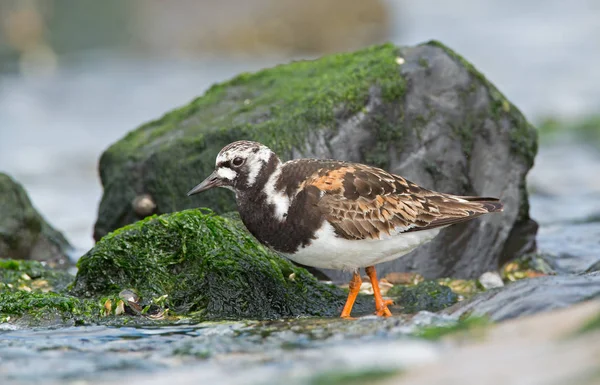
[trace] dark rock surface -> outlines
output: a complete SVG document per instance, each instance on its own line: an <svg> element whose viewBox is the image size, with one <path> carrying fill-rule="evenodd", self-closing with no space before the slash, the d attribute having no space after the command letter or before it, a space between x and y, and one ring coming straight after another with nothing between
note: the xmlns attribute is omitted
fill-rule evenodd
<svg viewBox="0 0 600 385"><path fill-rule="evenodd" d="M458 295L453 292L449 287L441 285L434 281L426 281L413 286L408 286L396 285L387 292L386 296L393 298L396 305L399 305L404 313L415 313L422 311L436 312L448 307L456 303L458 299Z"/></svg>
<svg viewBox="0 0 600 385"><path fill-rule="evenodd" d="M600 297L600 271L588 274L580 275L548 276L521 280L507 285L502 288L492 290L479 294L470 300L458 304L445 310L446 313L459 316L464 314L489 316L492 320L499 321L533 314L554 309L563 308L584 301Z"/></svg>
<svg viewBox="0 0 600 385"><path fill-rule="evenodd" d="M0 173L0 258L23 259L45 261L53 267L69 266L69 260L67 254L70 248L69 243L60 232L52 228L36 210L33 206L26 192L22 186L6 174Z"/></svg>
<svg viewBox="0 0 600 385"><path fill-rule="evenodd" d="M216 154L227 143L241 139L257 140L269 146L284 159L303 157L333 158L373 164L399 174L428 188L463 195L483 195L500 197L506 205L504 212L445 229L435 240L401 259L379 266L380 275L390 271L418 271L428 278L444 276L475 278L484 272L497 269L500 263L534 248L537 227L529 217L525 178L537 151L536 133L517 108L465 60L437 41L414 47L375 46L358 52L328 56L314 61L293 63L251 74L243 74L226 83L213 86L206 94L187 105L133 131L106 151L99 162L104 192L95 229L95 238L99 239L110 231L141 218L131 203L141 196L150 196L156 214L206 205L220 213L234 209L233 194L227 191L211 191L192 199L184 193L212 171ZM327 272L334 280L345 278L341 272Z"/></svg>

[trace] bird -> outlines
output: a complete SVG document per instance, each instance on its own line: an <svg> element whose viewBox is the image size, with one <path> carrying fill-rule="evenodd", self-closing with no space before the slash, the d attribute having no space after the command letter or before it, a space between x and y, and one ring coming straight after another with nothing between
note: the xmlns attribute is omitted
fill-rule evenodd
<svg viewBox="0 0 600 385"><path fill-rule="evenodd" d="M225 188L234 191L240 217L246 228L260 243L299 264L319 268L335 269L352 272L347 299L341 313L342 318L352 319L351 312L362 283L359 269L364 268L371 282L375 301L375 315L387 317L392 315L388 307L394 302L383 298L379 286L375 265L398 258L433 239L442 228L478 217L484 214L503 211L503 204L496 198L451 195L426 189L400 176L369 165L329 159L295 159L284 162L268 147L258 142L243 140L227 144L217 155L214 172L188 192L189 196L217 187Z"/></svg>

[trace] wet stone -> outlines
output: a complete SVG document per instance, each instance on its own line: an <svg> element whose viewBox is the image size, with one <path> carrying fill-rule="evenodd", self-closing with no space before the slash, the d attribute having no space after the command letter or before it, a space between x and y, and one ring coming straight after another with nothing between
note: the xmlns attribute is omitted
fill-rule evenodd
<svg viewBox="0 0 600 385"><path fill-rule="evenodd" d="M37 211L33 206L26 192L22 186L8 175L0 173L0 258L35 260L44 261L53 266L65 268L70 265L68 254L72 247L60 232L52 228Z"/></svg>
<svg viewBox="0 0 600 385"><path fill-rule="evenodd" d="M488 316L495 321L500 321L565 307L587 300L600 297L600 272L588 273L590 274L576 275L546 276L521 280L507 284L504 288L493 289L475 296L469 300L457 304L445 310L444 313L459 317L465 314L476 316Z"/></svg>
<svg viewBox="0 0 600 385"><path fill-rule="evenodd" d="M479 277L478 281L484 289L488 290L494 288L496 288L504 286L504 283L500 275L496 272L486 272Z"/></svg>
<svg viewBox="0 0 600 385"><path fill-rule="evenodd" d="M396 305L400 306L405 313L415 313L422 310L434 312L439 311L452 305L458 301L458 296L447 286L441 285L433 281L426 281L413 286L406 286L396 285L387 292L387 296L393 299Z"/></svg>

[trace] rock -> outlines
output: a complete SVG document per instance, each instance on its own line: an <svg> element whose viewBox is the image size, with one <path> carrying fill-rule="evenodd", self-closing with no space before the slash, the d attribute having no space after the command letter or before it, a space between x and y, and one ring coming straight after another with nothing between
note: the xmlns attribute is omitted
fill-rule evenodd
<svg viewBox="0 0 600 385"><path fill-rule="evenodd" d="M190 315L203 320L220 319L268 319L304 316L317 316L338 317L348 295L337 287L321 283L305 270L276 255L257 243L239 221L196 210L186 211L149 218L118 230L106 236L78 261L78 271L72 293L85 297L116 296L122 289L132 289L147 301L160 297L164 298L164 304L173 314ZM359 297L356 313L374 311L373 298Z"/></svg>
<svg viewBox="0 0 600 385"><path fill-rule="evenodd" d="M387 292L387 296L393 298L395 303L403 308L403 312L410 313L414 313L425 310L425 311L436 312L448 307L456 303L459 297L448 287L441 285L433 281L425 281L413 286L404 286L398 285L393 287Z"/></svg>
<svg viewBox="0 0 600 385"><path fill-rule="evenodd" d="M536 225L529 217L525 176L532 164L537 148L535 130L509 101L471 65L441 43L431 42L414 47L396 47L390 44L375 46L357 52L327 56L317 60L296 62L251 74L243 74L226 83L216 85L191 103L135 130L109 148L100 158L100 172L104 191L94 235L97 240L112 230L140 219L129 203L137 196L147 194L156 205L156 213L171 212L204 205L222 213L236 208L230 191L210 191L191 199L186 196L188 189L212 171L216 155L225 144L240 139L257 140L269 146L284 159L303 157L333 158L372 164L401 175L428 188L461 195L485 195L501 197L505 205L505 212L444 229L434 241L402 258L379 266L380 277L391 271L418 272L428 278L439 277L476 278L484 272L498 269L500 264L535 248ZM334 280L346 279L349 275L334 271L325 271Z"/></svg>
<svg viewBox="0 0 600 385"><path fill-rule="evenodd" d="M25 259L44 261L55 267L65 267L69 265L68 253L71 247L63 235L51 227L34 208L26 192L22 186L6 174L0 173L0 258Z"/></svg>
<svg viewBox="0 0 600 385"><path fill-rule="evenodd" d="M488 290L489 289L496 288L504 286L504 283L500 275L496 272L486 272L479 277L478 281L484 289Z"/></svg>
<svg viewBox="0 0 600 385"><path fill-rule="evenodd" d="M596 272L600 271L600 261L598 261L587 269L586 272L589 273Z"/></svg>
<svg viewBox="0 0 600 385"><path fill-rule="evenodd" d="M549 276L527 279L509 283L505 287L488 291L477 295L468 301L462 302L444 311L449 314L459 316L464 314L477 315L488 315L492 320L499 321L514 318L569 306L593 298L600 297L600 272L581 275Z"/></svg>

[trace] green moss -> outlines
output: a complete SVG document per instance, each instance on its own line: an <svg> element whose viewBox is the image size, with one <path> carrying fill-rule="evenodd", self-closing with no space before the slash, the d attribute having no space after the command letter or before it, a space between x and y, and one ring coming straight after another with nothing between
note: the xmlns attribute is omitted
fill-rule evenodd
<svg viewBox="0 0 600 385"><path fill-rule="evenodd" d="M37 290L61 292L73 281L74 276L64 271L51 269L37 261L16 260L6 259L0 259L0 291L7 290Z"/></svg>
<svg viewBox="0 0 600 385"><path fill-rule="evenodd" d="M398 148L401 146L401 141L404 134L404 128L400 123L401 119L390 120L389 117L382 115L376 115L371 118L371 123L373 127L374 134L377 139L373 146L368 149L363 149L363 153L366 163L385 169L388 168L390 158L389 153L390 146L393 145Z"/></svg>
<svg viewBox="0 0 600 385"><path fill-rule="evenodd" d="M422 57L418 59L418 65L424 68L429 68L429 62L424 58Z"/></svg>
<svg viewBox="0 0 600 385"><path fill-rule="evenodd" d="M440 42L433 40L423 44L440 48L457 61L468 70L472 77L476 79L484 85L488 91L491 98L490 103L490 114L494 120L499 121L506 118L510 123L510 127L511 149L513 153L520 156L526 161L529 166L533 165L534 158L537 153L537 130L529 123L515 106L507 100L505 96L479 71L469 62L460 55Z"/></svg>
<svg viewBox="0 0 600 385"><path fill-rule="evenodd" d="M347 385L370 384L376 383L397 376L401 373L399 370L383 369L364 369L366 370L338 372L327 372L319 375L310 380L308 384L315 385Z"/></svg>
<svg viewBox="0 0 600 385"><path fill-rule="evenodd" d="M397 70L396 47L391 44L384 44L359 51L328 56L312 61L299 61L250 74L244 73L227 82L215 85L202 96L184 107L170 112L157 121L151 122L132 132L112 147L110 151L113 155L140 156L130 150L145 147L155 149L170 143L161 143L158 139L171 130L190 131L207 134L228 135L230 129L237 131L235 137L243 137L245 133L259 134L258 140L269 144L276 150L282 152L304 143L306 133L315 128L334 124L335 118L334 109L343 107L345 114L351 115L360 111L366 104L370 87L379 85L386 100L396 100L404 94L404 81ZM202 110L202 121L195 119L193 114ZM205 140L198 140L197 145L208 145Z"/></svg>
<svg viewBox="0 0 600 385"><path fill-rule="evenodd" d="M311 61L299 61L249 74L242 74L229 81L212 86L206 93L189 104L135 130L109 148L102 156L100 161L101 177L105 189L96 230L96 239L111 230L138 220L129 206L141 186L131 186L131 175L143 174L143 190L156 198L160 213L171 212L199 206L209 207L221 213L235 209L233 196L225 191L211 191L193 198L187 198L186 193L189 189L212 171L216 154L225 145L241 138L259 141L269 146L285 159L291 158L291 148L304 148L309 133L325 128L336 129L338 120L347 119L362 111L368 103L371 89L379 89L383 99L391 104L398 104L405 91L405 81L401 75L396 61L397 49L392 43L367 48L356 52L332 55Z"/></svg>
<svg viewBox="0 0 600 385"><path fill-rule="evenodd" d="M407 286L397 285L393 287L387 292L387 296L394 298L395 302L403 307L404 312L409 313L415 313L423 310L436 312L452 305L458 301L458 296L447 286L441 285L434 281L425 281L413 286Z"/></svg>
<svg viewBox="0 0 600 385"><path fill-rule="evenodd" d="M486 317L475 317L471 317L463 318L454 324L445 326L427 326L420 329L414 334L421 338L432 340L436 340L449 335L456 335L456 334L468 336L470 337L481 336L484 331L492 322Z"/></svg>
<svg viewBox="0 0 600 385"><path fill-rule="evenodd" d="M69 295L50 292L45 293L37 291L32 292L21 290L11 291L3 289L0 293L0 322L5 322L17 319L25 316L28 324L39 324L45 322L57 320L63 322L68 321L77 324L87 323L98 320L101 314L102 306L98 301L79 299Z"/></svg>
<svg viewBox="0 0 600 385"><path fill-rule="evenodd" d="M84 300L76 298L66 293L67 286L73 281L74 277L65 271L51 269L39 262L35 261L14 260L0 259L0 322L20 322L26 325L42 325L46 323L65 322L73 324L93 322L97 321L103 306L97 301Z"/></svg>
<svg viewBox="0 0 600 385"><path fill-rule="evenodd" d="M343 306L346 295L341 289L320 283L305 270L274 254L259 244L244 229L239 221L196 210L189 210L181 212L149 218L118 230L106 236L91 250L78 261L79 270L72 293L87 297L110 295L125 288L134 289L143 298L154 298L167 295L164 304L175 313L192 315L201 319L266 319L302 316L338 316Z"/></svg>
<svg viewBox="0 0 600 385"><path fill-rule="evenodd" d="M452 129L453 134L459 139L462 145L463 152L464 152L467 158L469 158L471 154L473 147L474 140L473 139L473 133L475 128L472 120L469 116L463 125L457 126L453 126Z"/></svg>
<svg viewBox="0 0 600 385"><path fill-rule="evenodd" d="M460 299L467 299L478 293L485 291L478 282L477 280L471 280L451 278L441 278L436 281L441 285L449 287L453 292L460 296Z"/></svg>

